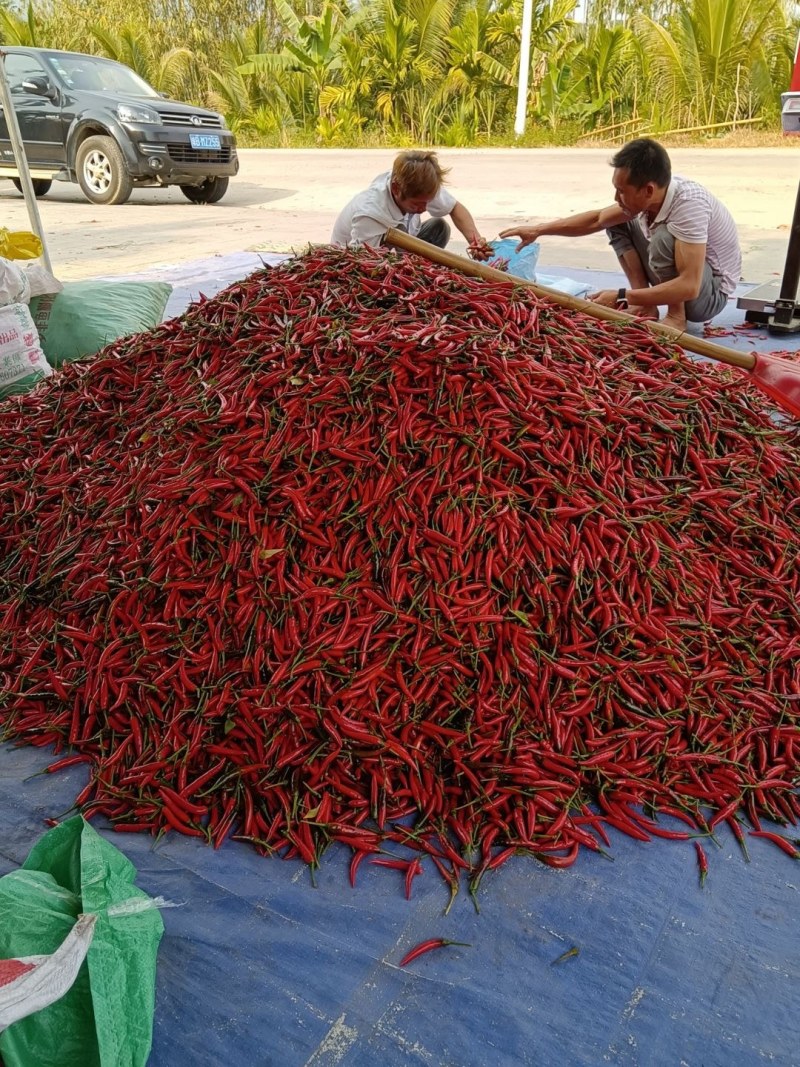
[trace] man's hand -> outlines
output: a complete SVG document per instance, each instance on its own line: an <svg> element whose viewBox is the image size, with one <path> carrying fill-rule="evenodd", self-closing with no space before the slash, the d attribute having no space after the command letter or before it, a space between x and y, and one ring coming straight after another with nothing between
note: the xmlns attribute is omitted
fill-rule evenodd
<svg viewBox="0 0 800 1067"><path fill-rule="evenodd" d="M517 251L538 240L541 233L541 228L529 225L509 228L501 231L499 236L502 238L511 237L520 237L520 242L517 247Z"/></svg>
<svg viewBox="0 0 800 1067"><path fill-rule="evenodd" d="M468 245L467 250L469 257L478 261L486 261L494 256L494 251L488 241L476 233L471 239Z"/></svg>
<svg viewBox="0 0 800 1067"><path fill-rule="evenodd" d="M588 299L601 305L613 308L616 307L618 296L618 290L603 290L588 294Z"/></svg>

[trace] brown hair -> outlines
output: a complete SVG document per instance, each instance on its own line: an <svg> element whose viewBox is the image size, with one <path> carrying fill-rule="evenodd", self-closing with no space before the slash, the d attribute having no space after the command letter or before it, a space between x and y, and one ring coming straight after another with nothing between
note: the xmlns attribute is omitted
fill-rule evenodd
<svg viewBox="0 0 800 1067"><path fill-rule="evenodd" d="M392 180L397 184L399 195L403 197L434 196L444 182L447 171L440 166L435 151L408 150L400 153L396 158L392 170Z"/></svg>

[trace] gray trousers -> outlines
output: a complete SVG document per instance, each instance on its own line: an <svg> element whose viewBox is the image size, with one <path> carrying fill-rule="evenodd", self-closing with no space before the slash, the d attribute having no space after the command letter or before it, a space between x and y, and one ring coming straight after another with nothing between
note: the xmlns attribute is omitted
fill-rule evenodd
<svg viewBox="0 0 800 1067"><path fill-rule="evenodd" d="M628 222L610 228L606 231L611 245L618 258L631 249L637 252L651 285L671 280L678 276L675 260L675 239L664 224L656 226L649 241L636 218ZM727 305L728 297L721 289L721 277L713 274L710 266L706 260L700 291L696 298L685 303L686 320L693 322L706 322L715 317Z"/></svg>
<svg viewBox="0 0 800 1067"><path fill-rule="evenodd" d="M423 223L417 236L421 240L441 248L445 248L449 240L451 231L448 223L442 218L432 218Z"/></svg>

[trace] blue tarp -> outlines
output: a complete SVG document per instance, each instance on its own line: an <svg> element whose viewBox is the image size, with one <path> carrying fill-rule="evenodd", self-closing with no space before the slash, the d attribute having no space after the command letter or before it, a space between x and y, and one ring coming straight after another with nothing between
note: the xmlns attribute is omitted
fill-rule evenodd
<svg viewBox="0 0 800 1067"><path fill-rule="evenodd" d="M335 847L325 856L314 886L302 863L260 858L247 846L229 841L217 852L191 839L170 836L156 845L149 837L103 831L138 867L137 885L182 906L164 911L166 931L159 953L154 1043L150 1067L279 1067L404 1064L488 1067L561 1064L683 1064L706 1067L800 1062L797 992L800 979L800 866L762 840L750 840L751 864L746 864L730 833L720 833L720 848L707 844L711 871L701 891L694 850L689 842L640 843L615 833L611 859L584 854L571 869L560 871L517 857L483 881L479 915L465 892L444 917L449 893L432 867L414 882L412 899L406 902L400 873L362 863L354 890L348 880L349 849ZM42 819L62 813L85 779L80 769L25 780L53 758L45 752L2 745L0 749L0 875L20 864L44 827ZM422 957L404 970L396 966L409 947L431 936L469 942ZM553 962L574 946L580 953L559 963Z"/></svg>

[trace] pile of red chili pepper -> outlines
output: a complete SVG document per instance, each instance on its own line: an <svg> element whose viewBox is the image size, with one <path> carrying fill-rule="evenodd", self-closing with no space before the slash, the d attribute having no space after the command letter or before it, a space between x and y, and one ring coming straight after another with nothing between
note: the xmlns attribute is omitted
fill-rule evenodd
<svg viewBox="0 0 800 1067"><path fill-rule="evenodd" d="M472 280L409 256L328 248L254 275L152 332L120 342L0 408L0 722L7 740L56 747L60 766L85 760L92 776L77 803L125 832L175 830L220 844L229 835L315 866L332 840L353 848L352 878L365 856L401 869L407 885L431 862L454 889L522 851L556 867L609 844L609 827L642 839L763 834L797 858L793 838L761 823L796 824L800 745L800 431L775 419L744 377L690 361L642 328L600 323L503 284Z"/></svg>

